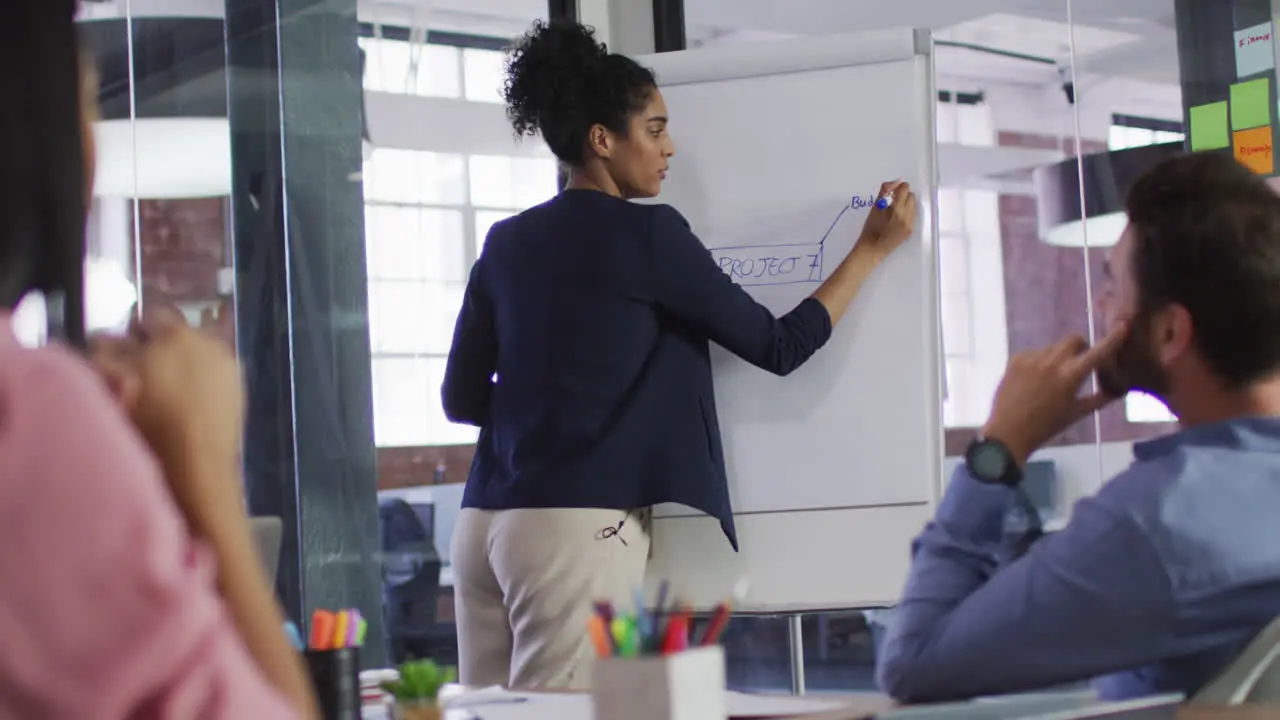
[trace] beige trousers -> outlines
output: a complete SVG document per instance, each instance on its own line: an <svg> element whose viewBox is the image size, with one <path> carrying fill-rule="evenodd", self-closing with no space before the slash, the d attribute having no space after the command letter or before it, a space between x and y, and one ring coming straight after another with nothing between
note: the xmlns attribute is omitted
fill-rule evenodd
<svg viewBox="0 0 1280 720"><path fill-rule="evenodd" d="M522 509L498 511L463 509L456 521L451 549L459 649L459 679L462 684L477 686L499 685L522 688L588 688L595 651L586 631L595 601L609 599L619 607L632 608L635 591L641 587L649 550L648 511L589 509ZM625 516L621 530L615 530Z"/></svg>

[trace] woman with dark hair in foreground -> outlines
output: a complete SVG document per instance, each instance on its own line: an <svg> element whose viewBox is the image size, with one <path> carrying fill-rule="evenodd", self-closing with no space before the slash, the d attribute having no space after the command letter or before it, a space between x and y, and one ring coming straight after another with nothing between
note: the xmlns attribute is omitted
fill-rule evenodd
<svg viewBox="0 0 1280 720"><path fill-rule="evenodd" d="M149 319L134 338L96 346L97 371L78 354L57 344L35 350L22 347L13 335L12 310L29 291L63 292L74 302L83 255L83 222L93 174L92 114L97 92L96 74L78 48L71 0L10 0L5 7L4 42L0 43L0 216L0 575L0 717L121 720L139 718L268 720L315 716L314 701L299 659L281 632L283 619L260 565L243 507L238 461L243 406L237 364L229 349L168 314ZM68 313L67 339L83 339L79 313Z"/></svg>

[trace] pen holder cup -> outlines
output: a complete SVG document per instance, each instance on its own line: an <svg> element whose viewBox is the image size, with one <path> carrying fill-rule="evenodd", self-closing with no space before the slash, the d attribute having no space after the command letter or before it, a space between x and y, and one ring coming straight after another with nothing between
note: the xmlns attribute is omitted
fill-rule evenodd
<svg viewBox="0 0 1280 720"><path fill-rule="evenodd" d="M359 647L349 647L329 650L309 650L304 653L305 660L313 685L323 720L360 720L362 711L361 687L359 677L360 668Z"/></svg>
<svg viewBox="0 0 1280 720"><path fill-rule="evenodd" d="M726 719L725 690L725 659L722 647L715 645L695 648L669 655L659 655L635 658L604 658L597 661L593 670L592 691L595 720L722 720Z"/></svg>

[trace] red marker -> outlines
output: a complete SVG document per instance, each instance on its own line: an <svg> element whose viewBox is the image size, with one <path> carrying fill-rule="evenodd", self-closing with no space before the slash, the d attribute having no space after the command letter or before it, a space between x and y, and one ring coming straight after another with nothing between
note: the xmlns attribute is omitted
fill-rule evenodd
<svg viewBox="0 0 1280 720"><path fill-rule="evenodd" d="M687 611L681 608L674 611L668 621L661 649L662 654L671 654L687 649L689 628L688 626L689 616Z"/></svg>
<svg viewBox="0 0 1280 720"><path fill-rule="evenodd" d="M711 645L717 642L728 623L731 611L731 606L727 601L718 605L700 640L697 645Z"/></svg>

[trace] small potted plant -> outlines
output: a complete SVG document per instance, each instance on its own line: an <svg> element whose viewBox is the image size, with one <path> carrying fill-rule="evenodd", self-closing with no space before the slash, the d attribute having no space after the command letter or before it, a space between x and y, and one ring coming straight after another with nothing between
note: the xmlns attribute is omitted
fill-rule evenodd
<svg viewBox="0 0 1280 720"><path fill-rule="evenodd" d="M440 720L443 716L436 702L440 690L443 686L456 680L456 668L439 666L433 660L414 660L403 663L398 669L400 680L383 683L382 687L394 697L393 716L394 720Z"/></svg>

